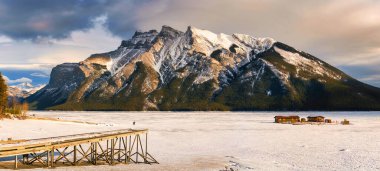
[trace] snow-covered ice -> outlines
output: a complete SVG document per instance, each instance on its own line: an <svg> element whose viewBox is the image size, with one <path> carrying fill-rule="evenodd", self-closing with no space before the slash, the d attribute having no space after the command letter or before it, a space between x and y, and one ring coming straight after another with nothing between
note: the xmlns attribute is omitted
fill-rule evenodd
<svg viewBox="0 0 380 171"><path fill-rule="evenodd" d="M139 164L108 166L59 167L53 170L222 170L228 168L243 170L380 170L380 112L283 112L279 113L273 112L54 112L50 111L40 112L33 111L29 113L39 116L100 123L96 125L36 120L0 120L0 139L12 138L17 139L37 138L98 131L103 131L127 128L149 128L149 152L161 163L152 165ZM348 119L353 125L299 125L277 124L273 123L275 115L292 115L304 117L311 115L323 115L334 120ZM136 125L131 124L136 120Z"/></svg>

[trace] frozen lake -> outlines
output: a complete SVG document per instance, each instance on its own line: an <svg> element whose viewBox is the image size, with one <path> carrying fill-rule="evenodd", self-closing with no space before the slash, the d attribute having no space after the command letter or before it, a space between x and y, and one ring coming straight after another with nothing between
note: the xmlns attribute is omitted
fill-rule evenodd
<svg viewBox="0 0 380 171"><path fill-rule="evenodd" d="M139 164L108 166L90 166L59 168L54 170L124 170L128 169L137 170L221 170L227 167L242 170L380 170L380 112L233 112L74 112L32 111L28 113L38 116L99 123L95 125L35 120L0 120L0 139L12 138L19 139L37 138L98 131L102 131L126 128L149 128L149 152L161 163L158 165L149 165ZM289 114L305 117L309 115L322 115L332 119L340 121L347 118L353 125L299 125L277 124L273 123L275 115L291 115ZM131 124L135 121L136 125Z"/></svg>

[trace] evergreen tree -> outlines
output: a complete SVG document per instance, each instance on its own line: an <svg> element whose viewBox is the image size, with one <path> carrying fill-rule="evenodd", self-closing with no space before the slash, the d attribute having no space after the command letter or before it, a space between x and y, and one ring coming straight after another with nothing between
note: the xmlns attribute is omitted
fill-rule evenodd
<svg viewBox="0 0 380 171"><path fill-rule="evenodd" d="M3 114L7 105L7 86L5 80L3 78L1 72L0 74L0 114Z"/></svg>

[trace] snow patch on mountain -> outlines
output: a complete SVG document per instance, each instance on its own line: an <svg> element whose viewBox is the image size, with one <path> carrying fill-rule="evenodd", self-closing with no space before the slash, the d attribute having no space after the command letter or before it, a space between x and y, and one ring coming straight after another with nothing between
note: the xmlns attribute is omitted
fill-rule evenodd
<svg viewBox="0 0 380 171"><path fill-rule="evenodd" d="M201 44L206 50L206 55L210 55L214 50L222 48L226 49L230 49L233 44L240 48L244 49L247 55L252 49L256 54L262 52L272 47L272 46L276 41L271 38L256 38L248 35L242 34L238 34L228 35L223 33L217 34L207 30L204 30L193 27L190 27L190 30L193 34L193 36L197 44Z"/></svg>
<svg viewBox="0 0 380 171"><path fill-rule="evenodd" d="M133 49L126 47L122 47L117 50L117 53L110 55L111 58L109 62L106 64L107 70L111 72L111 75L114 75L120 71L124 66L137 57L144 53L144 50L137 49Z"/></svg>
<svg viewBox="0 0 380 171"><path fill-rule="evenodd" d="M291 64L297 67L297 75L301 68L301 70L307 70L308 72L312 72L322 76L327 76L334 79L338 80L341 79L341 76L327 69L322 65L324 64L319 61L313 60L311 60L303 56L298 53L295 53L284 50L280 48L274 47L275 51L281 55L287 63Z"/></svg>
<svg viewBox="0 0 380 171"><path fill-rule="evenodd" d="M261 60L264 62L264 65L268 66L272 72L273 72L275 76L281 80L281 84L284 86L286 83L288 86L289 82L289 73L286 73L281 71L274 66L274 65L267 61L260 59Z"/></svg>
<svg viewBox="0 0 380 171"><path fill-rule="evenodd" d="M250 47L255 50L256 53L261 52L268 49L272 47L272 46L276 41L272 38L256 38L249 35L235 33L234 35L233 33L233 37L238 40L246 46Z"/></svg>
<svg viewBox="0 0 380 171"><path fill-rule="evenodd" d="M209 44L211 49L210 50L211 52L214 48L221 47L227 49L234 43L232 36L221 33L222 34L216 34L210 31L206 30L199 29L194 27L191 27L191 30L193 34L193 36L195 36L199 42L197 43L205 44L205 45Z"/></svg>
<svg viewBox="0 0 380 171"><path fill-rule="evenodd" d="M155 30L151 30L147 32L141 32L139 31L135 32L135 33L131 39L122 41L122 42L119 48L115 51L110 52L105 54L105 55L110 57L110 61L106 63L106 67L108 71L110 71L112 75L114 75L120 71L125 65L129 63L134 59L139 56L152 46L152 43L158 34L159 33Z"/></svg>
<svg viewBox="0 0 380 171"><path fill-rule="evenodd" d="M245 65L255 58L257 53L258 54L265 51L271 48L276 41L271 38L256 38L248 35L240 34L227 35L222 33L216 34L210 31L196 28L194 27L189 27L188 31L190 34L193 41L192 46L192 51L197 52L203 54L208 57L218 60L218 62L211 62L214 66L209 65L205 67L218 67L207 70L200 70L196 79L195 83L202 83L213 78L218 78L218 81L220 81L221 85L228 85L227 81L231 79L234 75L238 73L240 67ZM223 70L217 69L219 67L225 68ZM233 70L230 71L226 68L230 68ZM207 71L209 73L204 73L203 71ZM233 72L233 74L230 74L227 72ZM213 73L212 71L217 71Z"/></svg>

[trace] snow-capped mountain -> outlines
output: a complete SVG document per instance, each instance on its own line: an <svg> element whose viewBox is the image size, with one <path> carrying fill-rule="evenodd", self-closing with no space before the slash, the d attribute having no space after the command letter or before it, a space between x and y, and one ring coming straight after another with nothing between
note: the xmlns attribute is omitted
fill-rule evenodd
<svg viewBox="0 0 380 171"><path fill-rule="evenodd" d="M309 110L340 110L355 109L359 110L380 109L380 89L362 83L352 78L335 68L313 56L270 38L258 38L242 34L217 34L190 26L184 33L167 26L163 26L161 31L136 32L131 39L122 41L120 46L114 51L93 55L79 63L67 63L56 66L52 71L49 84L31 96L27 100L33 104L38 109L101 110Z"/></svg>
<svg viewBox="0 0 380 171"><path fill-rule="evenodd" d="M21 98L25 98L31 95L32 94L36 93L36 92L41 89L46 85L40 85L34 86L31 84L27 82L23 82L25 83L17 84L19 85L8 86L8 95L11 97Z"/></svg>

